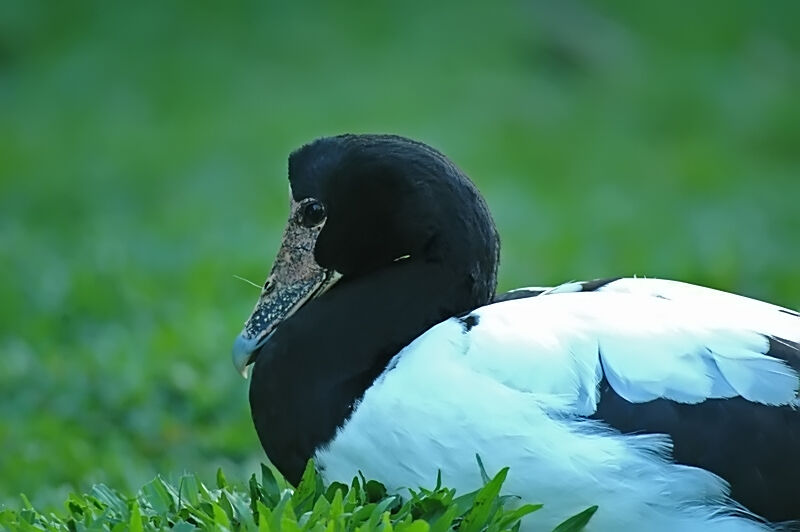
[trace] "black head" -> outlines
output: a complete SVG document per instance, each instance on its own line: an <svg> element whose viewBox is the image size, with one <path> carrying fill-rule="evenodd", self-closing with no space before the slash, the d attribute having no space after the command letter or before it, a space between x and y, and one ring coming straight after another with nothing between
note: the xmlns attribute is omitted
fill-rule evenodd
<svg viewBox="0 0 800 532"><path fill-rule="evenodd" d="M493 221L484 200L469 179L443 155L429 146L403 137L386 135L344 135L319 139L297 150L289 157L289 178L292 197L290 218L278 256L255 310L234 348L234 359L241 370L250 360L250 356L277 326L313 298L319 297L339 280L344 284L407 261L442 264L459 298L453 301L454 310L488 303L494 295L499 255L499 241Z"/></svg>
<svg viewBox="0 0 800 532"><path fill-rule="evenodd" d="M315 256L320 265L334 269L345 276L358 275L386 266L398 258L408 256L415 260L455 262L473 271L475 276L486 279L487 298L494 289L499 249L495 227L485 202L469 179L443 155L429 146L403 137L386 135L344 135L320 139L297 150L289 157L289 177L293 198L297 203L311 197L319 200L326 207L328 219L316 242Z"/></svg>

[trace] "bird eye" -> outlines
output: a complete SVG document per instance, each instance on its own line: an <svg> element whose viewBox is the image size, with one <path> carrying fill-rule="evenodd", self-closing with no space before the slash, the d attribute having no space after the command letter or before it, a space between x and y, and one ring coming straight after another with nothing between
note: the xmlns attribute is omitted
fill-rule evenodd
<svg viewBox="0 0 800 532"><path fill-rule="evenodd" d="M310 199L299 209L298 218L299 223L305 227L310 228L314 227L322 223L326 217L326 210L322 203L314 199Z"/></svg>

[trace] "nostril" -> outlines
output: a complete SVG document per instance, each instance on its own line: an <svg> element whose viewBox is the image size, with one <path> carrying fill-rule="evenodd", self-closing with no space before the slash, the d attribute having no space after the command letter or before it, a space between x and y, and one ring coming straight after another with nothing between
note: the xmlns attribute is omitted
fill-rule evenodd
<svg viewBox="0 0 800 532"><path fill-rule="evenodd" d="M274 282L270 279L268 279L265 283L263 288L262 295L266 295L273 291L274 287Z"/></svg>

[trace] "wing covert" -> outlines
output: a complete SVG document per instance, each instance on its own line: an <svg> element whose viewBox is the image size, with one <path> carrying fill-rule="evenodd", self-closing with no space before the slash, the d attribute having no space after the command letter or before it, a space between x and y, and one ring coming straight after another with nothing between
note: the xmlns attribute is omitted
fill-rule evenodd
<svg viewBox="0 0 800 532"><path fill-rule="evenodd" d="M770 405L796 404L800 381L791 361L776 356L775 344L781 347L780 354L800 361L800 320L792 311L739 296L683 283L651 279L621 279L600 285L595 291L551 290L533 297L509 300L483 307L469 314L479 322L466 333L465 363L511 387L537 396L553 410L590 416L597 409L598 385L604 376L618 394L630 402L644 402L661 398L693 404L713 398L742 397L750 401Z"/></svg>

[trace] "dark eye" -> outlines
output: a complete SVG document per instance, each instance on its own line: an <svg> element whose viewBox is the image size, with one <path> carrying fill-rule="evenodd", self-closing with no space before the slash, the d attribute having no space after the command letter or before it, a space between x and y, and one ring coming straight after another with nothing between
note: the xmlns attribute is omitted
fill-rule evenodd
<svg viewBox="0 0 800 532"><path fill-rule="evenodd" d="M300 207L298 219L299 223L308 228L314 227L322 223L326 217L326 208L318 201L312 199Z"/></svg>

